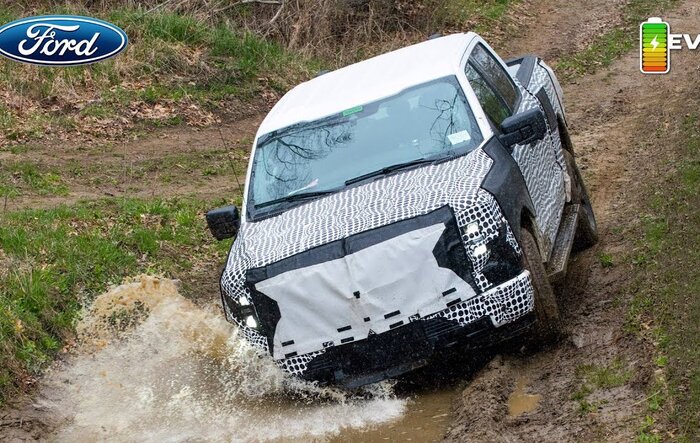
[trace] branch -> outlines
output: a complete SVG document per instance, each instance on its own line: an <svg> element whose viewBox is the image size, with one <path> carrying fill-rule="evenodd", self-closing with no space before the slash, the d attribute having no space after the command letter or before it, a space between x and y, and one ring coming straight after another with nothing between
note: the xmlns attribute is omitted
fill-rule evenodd
<svg viewBox="0 0 700 443"><path fill-rule="evenodd" d="M280 6L279 8L272 18L268 23L268 26L272 25L278 18L280 15L285 5L283 1L281 1L279 2Z"/></svg>
<svg viewBox="0 0 700 443"><path fill-rule="evenodd" d="M174 0L166 0L166 1L157 5L146 11L146 14L148 14L155 11L168 4L172 2Z"/></svg>
<svg viewBox="0 0 700 443"><path fill-rule="evenodd" d="M279 5L283 5L283 0L240 0L236 2L218 9L213 13L219 13L227 10L236 6L244 4L257 3L264 4Z"/></svg>

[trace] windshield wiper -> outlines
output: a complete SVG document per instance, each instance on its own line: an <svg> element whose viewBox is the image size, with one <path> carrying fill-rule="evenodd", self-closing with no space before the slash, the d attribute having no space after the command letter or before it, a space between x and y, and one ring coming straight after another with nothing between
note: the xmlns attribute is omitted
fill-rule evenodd
<svg viewBox="0 0 700 443"><path fill-rule="evenodd" d="M386 175L394 171L419 165L428 163L432 163L437 159L433 158L420 158L415 160L388 166L381 169L364 174L354 178L349 179L345 181L345 185L347 186L364 180L370 178L383 175Z"/></svg>
<svg viewBox="0 0 700 443"><path fill-rule="evenodd" d="M322 196L334 193L338 191L338 189L332 189L330 190L326 190L303 193L294 194L290 195L258 204L254 204L255 208L261 208L269 206L276 204L287 202L292 202L306 199L316 197Z"/></svg>

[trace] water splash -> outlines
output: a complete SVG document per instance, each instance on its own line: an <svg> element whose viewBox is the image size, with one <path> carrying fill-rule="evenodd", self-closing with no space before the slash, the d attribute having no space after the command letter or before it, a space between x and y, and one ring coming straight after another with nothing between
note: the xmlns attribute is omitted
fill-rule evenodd
<svg viewBox="0 0 700 443"><path fill-rule="evenodd" d="M202 309L180 295L175 281L142 275L98 297L86 311L77 328L79 339L78 352L46 377L39 406L62 418L64 423L51 439L61 441L80 441L109 439L113 441L254 441L277 440L293 441L326 440L349 428L365 428L392 421L404 414L407 401L395 398L389 383L372 386L360 397L352 397L336 389L319 387L287 376L268 358L262 357L239 336L235 327L226 322L217 308Z"/></svg>

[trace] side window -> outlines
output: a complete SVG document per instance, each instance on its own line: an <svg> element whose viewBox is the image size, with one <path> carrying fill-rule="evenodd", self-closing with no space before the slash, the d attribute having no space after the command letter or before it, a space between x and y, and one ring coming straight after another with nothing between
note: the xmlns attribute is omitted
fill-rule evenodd
<svg viewBox="0 0 700 443"><path fill-rule="evenodd" d="M466 67L465 73L479 101L487 115L496 125L500 125L505 118L513 114L519 94L512 80L499 63L488 51L483 45L479 44L473 50Z"/></svg>

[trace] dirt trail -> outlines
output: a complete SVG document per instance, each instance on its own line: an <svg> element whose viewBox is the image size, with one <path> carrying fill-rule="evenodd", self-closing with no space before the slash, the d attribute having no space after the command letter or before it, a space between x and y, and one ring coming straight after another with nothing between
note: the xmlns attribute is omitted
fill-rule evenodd
<svg viewBox="0 0 700 443"><path fill-rule="evenodd" d="M623 291L634 271L632 265L620 261L611 267L602 267L599 255L606 252L619 260L636 246L629 230L640 218L635 209L643 184L653 177L662 161L663 144L654 145L653 132L668 119L681 118L687 113L683 99L698 81L697 56L687 51L673 54L673 71L665 76L644 76L639 73L637 52L632 51L609 68L564 86L569 123L578 161L588 182L598 219L601 243L573 259L567 281L559 288L561 309L566 327L566 339L554 348L534 353L504 355L495 359L470 383L457 407L457 416L447 436L452 441L526 442L561 441L633 441L644 416L647 392L653 373L649 347L637 337L624 333L623 324L630 295ZM585 41L597 27L577 27L579 23L614 22L620 14L609 2L587 2L577 8L586 15L565 14L553 19L548 15L531 43L525 38L519 43L555 57L557 53L537 46L541 44L564 49L573 42ZM507 402L522 377L528 380L527 393L541 396L534 410L514 417L508 414ZM676 29L696 30L700 2L692 1L663 16ZM585 387L587 375L604 368L620 377L618 381L600 380L600 386ZM552 10L576 10L575 4L563 1L548 4ZM589 13L594 21L586 20Z"/></svg>
<svg viewBox="0 0 700 443"><path fill-rule="evenodd" d="M522 34L517 38L502 44L504 56L515 56L527 54L534 54L549 62L563 55L577 52L587 47L597 35L619 24L622 18L622 6L627 2L623 0L590 0L583 2L536 0L531 5L528 11L533 21L522 26Z"/></svg>
<svg viewBox="0 0 700 443"><path fill-rule="evenodd" d="M206 128L181 127L153 129L145 133L138 133L128 140L119 142L114 141L96 140L86 143L79 141L66 141L59 145L43 141L25 144L20 151L0 151L0 163L33 163L42 171L57 171L62 184L67 187L68 193L43 195L31 189L23 189L21 195L8 199L5 210L15 210L26 208L48 208L63 204L71 204L81 199L116 197L164 198L187 195L202 198L231 198L239 192L236 175L242 186L246 170L247 158L255 133L265 114L255 113L241 119ZM21 188L21 177L13 177Z"/></svg>

